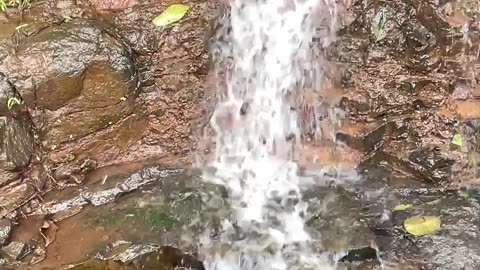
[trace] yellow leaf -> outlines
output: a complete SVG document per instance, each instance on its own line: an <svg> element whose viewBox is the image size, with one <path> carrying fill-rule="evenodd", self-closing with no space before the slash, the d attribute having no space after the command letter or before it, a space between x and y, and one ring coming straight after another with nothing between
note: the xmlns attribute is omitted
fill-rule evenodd
<svg viewBox="0 0 480 270"><path fill-rule="evenodd" d="M168 25L176 22L183 18L189 9L190 7L186 5L180 4L175 4L171 5L159 15L155 18L152 21L155 26L166 26Z"/></svg>
<svg viewBox="0 0 480 270"><path fill-rule="evenodd" d="M408 209L412 207L412 204L400 204L396 206L391 210L396 211L403 211Z"/></svg>
<svg viewBox="0 0 480 270"><path fill-rule="evenodd" d="M415 236L420 236L424 235L433 234L437 232L440 227L441 221L439 217L431 216L416 216L405 219L404 226L407 232Z"/></svg>

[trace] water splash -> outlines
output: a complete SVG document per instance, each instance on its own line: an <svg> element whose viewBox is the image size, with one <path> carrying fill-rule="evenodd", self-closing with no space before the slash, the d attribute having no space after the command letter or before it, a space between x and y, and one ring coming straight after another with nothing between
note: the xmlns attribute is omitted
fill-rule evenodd
<svg viewBox="0 0 480 270"><path fill-rule="evenodd" d="M230 0L229 5L230 11L224 19L224 25L218 30L214 53L216 68L219 74L218 104L210 122L215 134L215 155L211 167L215 169L213 175L205 175L205 179L225 186L229 190L232 208L235 214L235 222L224 221L223 231L215 243L206 243L213 249L204 252L206 268L212 270L237 270L330 269L334 269L336 260L318 251L319 247L306 230L304 218L308 207L302 200L301 190L302 180L298 175L298 166L292 159L296 142L300 141L300 131L296 112L292 103L298 91L304 87L307 79L312 79L313 66L307 63L315 63L317 54L311 52L314 37L320 40L320 46L327 46L332 40L332 30L336 24L336 8L333 0ZM316 27L315 22L319 22L322 27Z"/></svg>

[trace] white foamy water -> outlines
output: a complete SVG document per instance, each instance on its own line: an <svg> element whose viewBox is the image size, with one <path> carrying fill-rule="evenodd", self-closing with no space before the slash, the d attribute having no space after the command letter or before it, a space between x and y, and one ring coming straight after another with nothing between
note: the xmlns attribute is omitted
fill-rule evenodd
<svg viewBox="0 0 480 270"><path fill-rule="evenodd" d="M317 246L305 229L306 204L302 202L301 190L302 180L298 175L297 164L291 160L293 149L301 137L296 111L291 108L291 98L299 88L303 87L305 74L309 72L307 62L313 62L311 51L312 40L316 32L313 17L321 15L320 21L324 24L335 24L336 15L333 0L230 0L230 31L223 29L223 42L218 41L216 60L227 65L225 74L226 82L225 87L218 89L219 100L210 124L215 132L215 158L211 165L216 171L205 179L226 186L230 194L230 202L235 214L235 219L223 223L223 232L217 242L207 244L215 247L205 254L205 267L210 270L236 270L335 269L334 260L316 250ZM329 30L320 35L324 43L329 42ZM324 26L323 30L330 29L330 25Z"/></svg>

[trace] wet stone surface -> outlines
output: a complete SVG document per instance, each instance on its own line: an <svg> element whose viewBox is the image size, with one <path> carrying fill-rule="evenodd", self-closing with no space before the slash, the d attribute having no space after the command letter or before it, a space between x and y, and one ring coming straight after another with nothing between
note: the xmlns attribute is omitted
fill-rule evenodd
<svg viewBox="0 0 480 270"><path fill-rule="evenodd" d="M8 244L8 245L1 248L1 249L9 258L17 261L22 259L26 256L31 252L31 248L28 243L17 241L13 241Z"/></svg>
<svg viewBox="0 0 480 270"><path fill-rule="evenodd" d="M6 243L10 236L12 232L13 226L11 221L7 219L0 219L0 247L4 245Z"/></svg>
<svg viewBox="0 0 480 270"><path fill-rule="evenodd" d="M204 125L213 105L209 77L208 41L214 30L210 25L219 4L215 1L185 1L191 10L180 22L164 28L155 28L150 21L167 7L166 2L144 0L134 1L38 1L21 15L14 8L0 16L0 215L19 220L20 224L11 237L2 238L3 227L0 222L0 244L8 245L9 261L23 257L26 246L31 244L32 253L11 269L58 269L61 265L84 262L73 269L173 269L184 262L196 269L203 269L196 255L199 234L218 226L219 220L229 215L223 190L205 184L182 169L168 169L154 166L115 176L132 162L161 157L160 163L188 163L186 157L196 143L197 124ZM333 187L317 187L305 193L311 210L307 225L326 250L341 253L340 269L479 269L478 195L458 193L457 185L478 184L480 152L480 109L478 77L478 7L470 1L345 1L348 9L336 42L328 55L334 73L324 88L338 88L340 94L322 98L322 104L341 104L355 128L337 133L337 138L348 145L335 154L321 145L311 155L319 165L334 163L339 156L367 176L367 182L352 186L346 182ZM415 237L405 232L403 221L413 215L441 216L442 226L437 234ZM85 177L100 166L123 164L101 177ZM386 20L379 37L372 30L372 23L379 14ZM399 203L411 203L413 208L403 211L391 211ZM306 129L313 130L308 117L327 117L305 113ZM455 135L462 135L462 145L451 143ZM44 195L43 190L66 188ZM8 102L18 96L19 104ZM450 186L444 190L433 186ZM1 255L0 264L7 262Z"/></svg>
<svg viewBox="0 0 480 270"><path fill-rule="evenodd" d="M110 32L115 31L104 24L86 21L77 20L71 23L48 27L35 35L22 39L17 48L17 54L5 58L1 69L15 86L26 103L33 111L35 125L39 130L40 139L44 146L51 148L72 139L79 138L103 128L110 122L116 123L120 118L131 113L132 109L128 102L122 102L121 97L134 98L137 84L136 72L132 57L129 52L127 47ZM28 69L23 68L28 64Z"/></svg>
<svg viewBox="0 0 480 270"><path fill-rule="evenodd" d="M480 236L478 230L480 224L479 205L476 190L452 190L431 188L393 188L386 186L378 179L368 180L360 186L346 186L334 188L324 188L311 192L317 194L316 198L311 195L307 195L312 209L322 209L313 212L308 227L320 231L322 242L328 251L345 251L338 269L380 269L380 265L388 269L476 269L480 267L479 262L480 250L478 245ZM441 218L441 226L439 231L431 235L419 236L413 236L405 230L404 223L407 218L417 215L422 216L437 216ZM407 210L392 210L399 204L412 204ZM323 203L319 208L318 202Z"/></svg>
<svg viewBox="0 0 480 270"><path fill-rule="evenodd" d="M201 270L201 263L194 258L198 249L199 237L211 230L215 231L220 224L220 220L230 215L223 188L200 181L199 177L183 169L167 168L160 166L151 166L126 174L110 177L104 183L104 175L88 180L85 189L79 191L74 188L52 195L53 200L48 202L33 215L26 220L21 221L12 238L12 242L36 242L34 253L39 254L25 257L21 265L26 267L28 262L34 263L33 269L58 269L63 265L86 262L84 267L97 264L98 269L111 269L102 267L115 267L112 269L135 269L141 265L145 265L146 269L156 269L164 264L165 269L173 269L175 265L191 264ZM38 246L44 247L45 256L39 257L42 253ZM129 254L117 255L129 248ZM137 258L148 251L154 253ZM71 243L75 243L75 249L71 249Z"/></svg>
<svg viewBox="0 0 480 270"><path fill-rule="evenodd" d="M475 87L477 81L472 79L472 67L477 58L471 58L477 51L478 30L475 25L474 7L469 15L461 15L469 1L462 1L442 3L426 3L422 1L369 2L360 0L355 2L351 10L355 19L341 30L339 39L331 52L331 60L347 67L350 75L348 82L341 85L344 93L341 102L342 107L349 112L350 120L361 126L370 123L375 123L376 127L350 138L344 138L354 134L340 134L340 139L345 141L351 147L366 153L361 167L374 166L378 164L387 163L393 173L401 172L416 179L442 185L450 183L455 179L470 180L479 169L467 161L474 151L466 150L476 144L471 138L464 138L464 146L458 147L451 144L455 134L466 135L460 132L468 123L465 119L476 119L480 118L471 104L476 102L470 93ZM384 26L372 25L376 16L384 16ZM373 28L380 27L381 36L375 36ZM463 20L451 21L455 15L457 19L463 16ZM463 35L462 29L469 29Z"/></svg>

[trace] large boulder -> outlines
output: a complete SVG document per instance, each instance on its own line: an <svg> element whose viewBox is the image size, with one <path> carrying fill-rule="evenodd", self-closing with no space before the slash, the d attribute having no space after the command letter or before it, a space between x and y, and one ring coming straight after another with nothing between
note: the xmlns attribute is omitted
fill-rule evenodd
<svg viewBox="0 0 480 270"><path fill-rule="evenodd" d="M116 36L114 31L109 25L96 22L84 21L79 19L74 22L51 26L34 35L29 36L21 40L17 48L17 52L6 57L0 68L8 77L32 111L34 123L38 129L40 140L44 147L54 149L63 143L75 140L105 128L113 124L132 113L134 104L130 101L135 97L138 84L137 72L130 49Z"/></svg>

